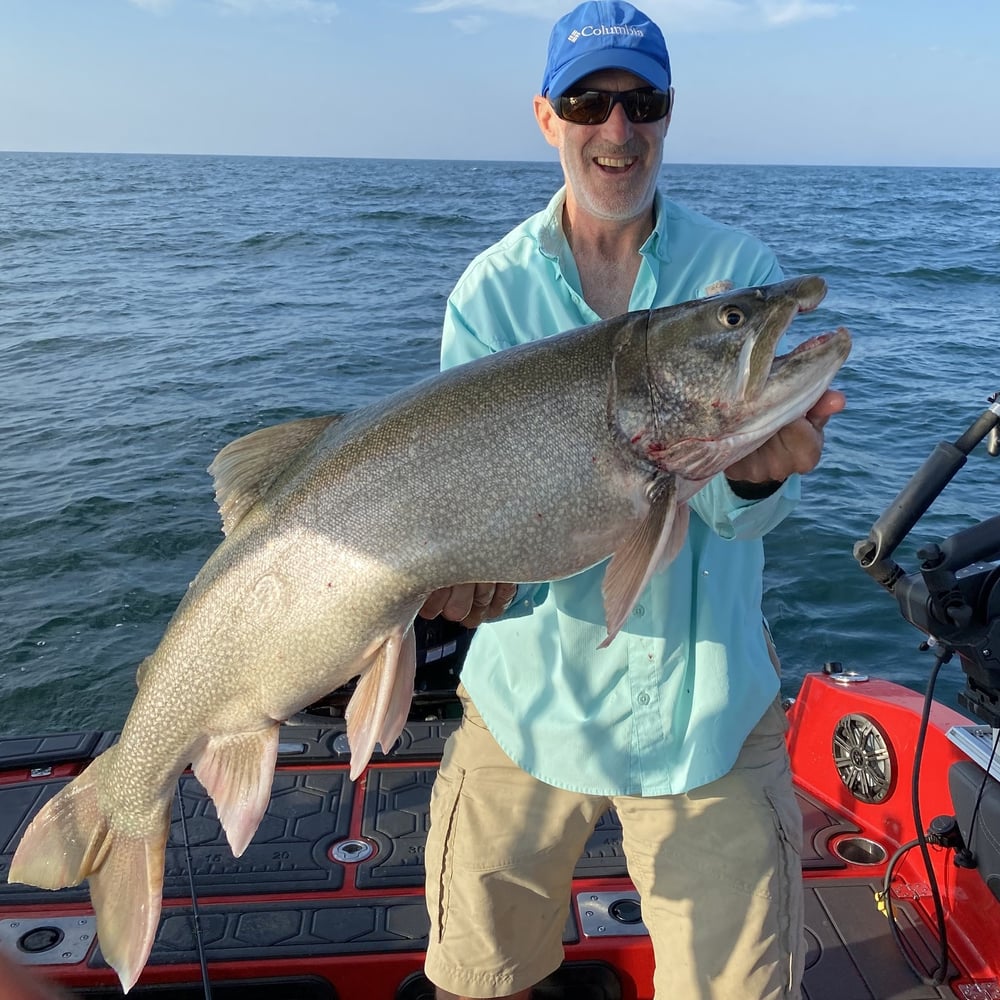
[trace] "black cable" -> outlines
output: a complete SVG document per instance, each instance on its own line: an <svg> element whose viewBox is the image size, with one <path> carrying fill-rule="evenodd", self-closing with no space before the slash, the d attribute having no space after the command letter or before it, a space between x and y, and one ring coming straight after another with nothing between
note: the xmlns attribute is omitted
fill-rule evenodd
<svg viewBox="0 0 1000 1000"><path fill-rule="evenodd" d="M194 880L193 865L186 820L181 792L181 782L178 778L177 789L177 799L185 851L193 920L194 934L201 972L205 1000L211 1000L211 990L205 950L200 921L200 914Z"/></svg>
<svg viewBox="0 0 1000 1000"><path fill-rule="evenodd" d="M953 650L941 644L935 655L935 663L930 675L925 695L915 751L911 785L911 804L917 841L924 863L934 905L940 948L939 963L929 982L923 975L918 974L926 984L936 986L945 983L948 970L947 933L944 910L928 847L919 807L919 779L924 747L937 677L943 664L951 659Z"/></svg>
<svg viewBox="0 0 1000 1000"><path fill-rule="evenodd" d="M936 986L944 983L948 969L948 951L944 911L928 848L919 808L919 775L936 680L941 666L951 658L952 651L942 646L937 653L925 695L915 751L911 787L911 805L917 838L900 846L889 861L883 881L883 898L892 936L900 953L915 976L923 985ZM896 867L907 853L914 847L919 847L923 858L934 904L941 950L938 966L930 978L918 967L900 933L893 909L891 886Z"/></svg>
<svg viewBox="0 0 1000 1000"><path fill-rule="evenodd" d="M893 909L891 886L892 879L897 865L908 852L919 844L919 840L915 839L900 846L890 859L883 880L883 890L882 897L885 905L891 933L898 950L917 979L926 985L930 984L926 976L917 966L915 962L908 953L908 948L901 936Z"/></svg>
<svg viewBox="0 0 1000 1000"><path fill-rule="evenodd" d="M979 789L971 816L967 844L970 855L973 851L974 832L983 796L986 788L991 778L991 770L1000 742L1000 730L992 740L991 753L987 762L984 776Z"/></svg>

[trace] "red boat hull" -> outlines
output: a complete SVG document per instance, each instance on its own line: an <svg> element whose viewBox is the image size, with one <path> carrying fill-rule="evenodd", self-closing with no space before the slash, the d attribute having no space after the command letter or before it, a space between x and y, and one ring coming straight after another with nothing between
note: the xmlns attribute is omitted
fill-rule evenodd
<svg viewBox="0 0 1000 1000"><path fill-rule="evenodd" d="M377 759L357 783L348 781L342 724L310 722L284 727L272 801L254 841L241 859L232 858L205 793L191 776L184 777L168 850L163 919L149 963L130 996L190 1000L203 996L198 938L216 998L312 1000L426 1000L434 994L421 973L426 936L422 855L429 795L441 748L454 722L411 723L391 755ZM944 906L950 966L946 984L929 984L938 953L937 920L921 853L912 849L899 863L893 883L893 909L898 926L917 958L919 976L903 961L876 900L890 857L916 835L909 796L923 699L907 689L882 681L846 683L844 676L808 675L790 711L789 747L806 828L803 875L807 896L807 966L803 992L809 1000L914 1000L925 997L1000 1000L1000 904L978 871L954 866L954 852L936 846L929 850ZM546 984L545 998L650 1000L653 957L625 868L619 826L611 814L602 820L578 866L565 932L566 965ZM115 976L102 960L85 887L50 892L4 883L0 885L0 948L43 979L90 1000L121 995ZM23 829L36 810L108 742L107 735L81 734L0 743L0 873L4 872ZM972 726L963 716L934 704L926 739L918 793L923 821L956 812L948 785L951 768L968 760L946 735L951 728ZM844 733L860 734L855 771L844 765ZM200 935L195 930L188 871L189 854L196 890ZM14 984L0 982L12 1000Z"/></svg>

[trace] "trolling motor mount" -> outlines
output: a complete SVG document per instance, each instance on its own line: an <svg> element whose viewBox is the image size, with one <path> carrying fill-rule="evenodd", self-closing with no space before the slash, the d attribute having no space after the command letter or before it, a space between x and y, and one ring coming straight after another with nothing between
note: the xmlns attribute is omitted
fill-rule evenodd
<svg viewBox="0 0 1000 1000"><path fill-rule="evenodd" d="M966 689L958 694L959 703L992 728L1000 728L1000 564L1000 514L919 549L920 570L908 574L891 556L935 500L966 462L968 455L985 439L988 455L1000 455L1000 393L988 399L990 405L955 442L941 442L876 521L867 538L854 543L854 555L863 570L896 598L902 617L929 637L929 643L940 646L945 659L957 652L966 678Z"/></svg>

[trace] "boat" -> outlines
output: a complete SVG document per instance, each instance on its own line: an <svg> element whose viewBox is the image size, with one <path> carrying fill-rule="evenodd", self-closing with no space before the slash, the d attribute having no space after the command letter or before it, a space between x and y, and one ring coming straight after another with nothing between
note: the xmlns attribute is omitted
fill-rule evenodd
<svg viewBox="0 0 1000 1000"><path fill-rule="evenodd" d="M796 697L787 703L789 753L804 823L803 876L806 907L805 1000L1000 1000L1000 566L1000 517L991 518L919 550L920 569L909 573L892 559L895 551L979 443L1000 452L1000 406L995 399L957 441L941 443L854 550L861 568L897 600L902 616L924 634L931 678L926 695L831 661L806 676ZM271 800L258 832L241 859L233 858L206 793L188 772L178 782L168 844L162 920L147 966L128 996L145 1000L430 1000L434 990L421 972L429 928L423 898L423 860L430 791L445 741L459 721L455 690L469 634L458 626L438 621L420 624L417 687L409 720L396 744L376 756L358 781L350 782L343 708L348 692L337 692L283 725ZM650 1000L653 960L637 894L627 876L619 824L610 812L599 823L578 863L564 933L565 963L536 990L537 1000ZM122 996L116 975L104 962L86 887L42 890L0 880L0 951L68 997L108 1000ZM38 808L116 738L115 732L79 732L0 739L0 876L7 870L19 837ZM967 678L959 712L933 699L933 681L940 666L956 655ZM4 1000L19 1000L14 985L0 980Z"/></svg>

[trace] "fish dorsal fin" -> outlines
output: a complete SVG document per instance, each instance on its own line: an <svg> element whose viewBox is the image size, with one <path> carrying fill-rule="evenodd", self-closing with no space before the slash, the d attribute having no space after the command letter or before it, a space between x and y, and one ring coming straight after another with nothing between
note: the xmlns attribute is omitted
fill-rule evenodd
<svg viewBox="0 0 1000 1000"><path fill-rule="evenodd" d="M658 476L650 486L650 508L642 522L622 547L616 551L605 573L603 589L608 635L599 648L607 647L623 625L642 592L655 572L666 567L679 551L686 535L688 523L688 508L686 504L678 504L676 482L673 476Z"/></svg>
<svg viewBox="0 0 1000 1000"><path fill-rule="evenodd" d="M393 746L405 723L412 697L416 663L415 639L411 620L409 624L390 633L375 654L374 660L361 676L345 712L351 757L350 777L355 780L366 767L377 741L386 753Z"/></svg>
<svg viewBox="0 0 1000 1000"><path fill-rule="evenodd" d="M216 500L223 520L223 532L228 536L246 514L268 491L296 453L314 441L333 423L339 420L341 416L324 416L292 421L260 429L231 442L218 453L208 469L214 480Z"/></svg>

